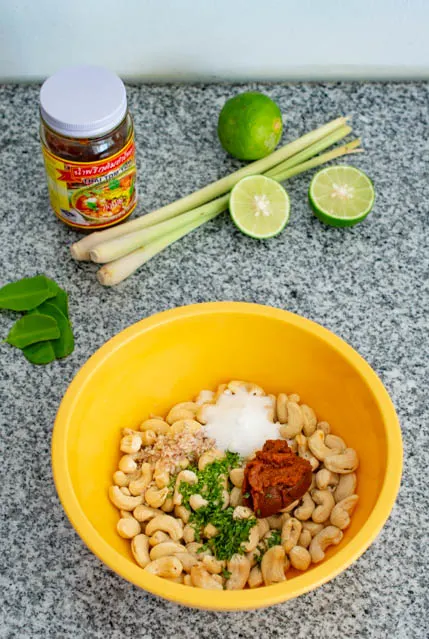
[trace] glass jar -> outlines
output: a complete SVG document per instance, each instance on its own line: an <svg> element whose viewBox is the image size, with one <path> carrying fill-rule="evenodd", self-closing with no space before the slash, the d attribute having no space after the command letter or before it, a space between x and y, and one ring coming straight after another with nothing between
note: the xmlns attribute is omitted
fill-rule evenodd
<svg viewBox="0 0 429 639"><path fill-rule="evenodd" d="M48 78L41 88L40 99L40 113L41 117L40 134L44 158L51 204L56 215L68 225L80 229L91 230L105 228L123 221L130 215L137 204L134 129L131 116L128 111L125 87L119 77L104 68L83 66L65 69Z"/></svg>

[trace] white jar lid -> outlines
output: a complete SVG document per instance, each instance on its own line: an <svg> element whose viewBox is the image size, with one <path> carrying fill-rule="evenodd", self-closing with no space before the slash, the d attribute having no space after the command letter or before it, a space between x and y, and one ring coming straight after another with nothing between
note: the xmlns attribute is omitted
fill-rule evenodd
<svg viewBox="0 0 429 639"><path fill-rule="evenodd" d="M40 108L42 117L46 124L55 131L66 136L75 138L84 137L98 137L115 128L124 119L127 109L127 100L125 87L122 81L116 74L102 67L90 66L76 66L62 69L47 79L41 87L40 96Z"/></svg>

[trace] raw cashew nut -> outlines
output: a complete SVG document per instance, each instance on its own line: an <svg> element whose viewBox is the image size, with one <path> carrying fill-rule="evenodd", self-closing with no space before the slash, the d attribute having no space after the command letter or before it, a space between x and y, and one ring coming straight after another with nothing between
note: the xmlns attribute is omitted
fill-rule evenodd
<svg viewBox="0 0 429 639"><path fill-rule="evenodd" d="M222 510L224 510L229 506L230 502L230 495L228 491L229 490L223 490L222 493L222 502L223 500L222 506Z"/></svg>
<svg viewBox="0 0 429 639"><path fill-rule="evenodd" d="M230 497L230 505L234 507L243 505L243 496L241 488L235 487L231 490Z"/></svg>
<svg viewBox="0 0 429 639"><path fill-rule="evenodd" d="M302 414L301 408L296 402L289 401L287 405L288 415L288 419L287 424L281 426L279 430L282 437L286 439L290 439L296 437L302 430L304 423L303 412Z"/></svg>
<svg viewBox="0 0 429 639"><path fill-rule="evenodd" d="M261 519L257 519L257 527L260 540L261 539L265 536L264 535L270 531L270 526L268 521L265 517Z"/></svg>
<svg viewBox="0 0 429 639"><path fill-rule="evenodd" d="M358 500L358 495L351 495L336 504L332 510L330 517L330 523L335 526L341 530L343 530L349 526L351 520L351 516L357 504Z"/></svg>
<svg viewBox="0 0 429 639"><path fill-rule="evenodd" d="M191 572L190 573L193 586L205 589L212 590L223 590L223 586L218 580L214 578L215 576L210 574L205 567L201 564L197 564L191 568Z"/></svg>
<svg viewBox="0 0 429 639"><path fill-rule="evenodd" d="M138 521L132 517L126 517L119 520L117 524L117 531L120 536L126 539L131 539L137 535L141 533L141 527Z"/></svg>
<svg viewBox="0 0 429 639"><path fill-rule="evenodd" d="M208 505L208 501L199 494L194 494L190 496L189 500L189 504L193 510L197 510Z"/></svg>
<svg viewBox="0 0 429 639"><path fill-rule="evenodd" d="M226 590L239 590L244 588L250 574L251 566L249 559L243 555L236 553L230 559L227 563L227 570L231 573L226 583Z"/></svg>
<svg viewBox="0 0 429 639"><path fill-rule="evenodd" d="M169 485L170 479L170 475L164 463L160 460L158 460L155 465L153 474L153 478L158 488L162 489Z"/></svg>
<svg viewBox="0 0 429 639"><path fill-rule="evenodd" d="M308 439L308 446L311 452L318 460L323 462L328 455L332 455L341 452L338 450L333 450L329 448L325 445L325 433L321 430L316 430Z"/></svg>
<svg viewBox="0 0 429 639"><path fill-rule="evenodd" d="M318 563L325 558L325 550L331 545L337 545L341 540L344 534L337 527L330 525L322 530L312 539L309 550L311 557L313 563Z"/></svg>
<svg viewBox="0 0 429 639"><path fill-rule="evenodd" d="M152 480L152 468L150 463L143 463L141 467L139 477L129 482L129 489L132 495L142 495L150 484Z"/></svg>
<svg viewBox="0 0 429 639"><path fill-rule="evenodd" d="M144 569L148 572L157 576L169 579L176 578L182 573L183 567L180 561L174 556L164 556L150 562Z"/></svg>
<svg viewBox="0 0 429 639"><path fill-rule="evenodd" d="M118 465L120 470L124 473L127 474L134 473L137 469L137 464L132 455L127 454L122 456L120 460Z"/></svg>
<svg viewBox="0 0 429 639"><path fill-rule="evenodd" d="M174 504L178 506L182 504L183 497L179 489L182 482L188 483L194 485L198 482L198 478L196 474L192 471L188 470L183 470L178 473L176 480L174 493L173 498Z"/></svg>
<svg viewBox="0 0 429 639"><path fill-rule="evenodd" d="M161 557L173 555L185 552L184 546L177 542L171 541L166 541L155 545L150 551L150 560L153 561Z"/></svg>
<svg viewBox="0 0 429 639"><path fill-rule="evenodd" d="M350 473L356 470L359 464L358 458L357 454L355 450L351 448L346 448L345 452L338 454L333 454L326 457L324 461L325 467L334 472L341 474L345 474Z"/></svg>
<svg viewBox="0 0 429 639"><path fill-rule="evenodd" d="M294 516L298 519L302 521L309 520L315 508L315 505L313 500L307 491L303 496L302 500L302 504L297 508L296 508L294 512Z"/></svg>
<svg viewBox="0 0 429 639"><path fill-rule="evenodd" d="M121 492L125 495L130 496L131 494L131 493L128 487L120 487Z"/></svg>
<svg viewBox="0 0 429 639"><path fill-rule="evenodd" d="M311 536L313 537L320 532L323 528L323 524L319 524L312 521L313 520L303 521L303 531L307 531L310 532Z"/></svg>
<svg viewBox="0 0 429 639"><path fill-rule="evenodd" d="M149 539L149 545L152 547L165 542L170 542L171 538L165 532L161 531L156 531Z"/></svg>
<svg viewBox="0 0 429 639"><path fill-rule="evenodd" d="M308 548L311 542L312 538L312 536L309 530L303 529L298 540L298 545L304 547L304 548Z"/></svg>
<svg viewBox="0 0 429 639"><path fill-rule="evenodd" d="M183 584L187 586L193 587L192 579L190 574L185 574L183 578Z"/></svg>
<svg viewBox="0 0 429 639"><path fill-rule="evenodd" d="M138 505L142 504L143 499L142 495L132 496L124 495L119 486L111 486L109 489L109 497L113 504L120 510L133 511Z"/></svg>
<svg viewBox="0 0 429 639"><path fill-rule="evenodd" d="M271 530L282 530L283 524L284 523L281 515L276 514L268 517L266 519L268 523Z"/></svg>
<svg viewBox="0 0 429 639"><path fill-rule="evenodd" d="M260 539L258 527L259 526L255 525L251 529L249 533L249 537L248 541L242 544L242 546L246 553L252 551L256 548L258 544Z"/></svg>
<svg viewBox="0 0 429 639"><path fill-rule="evenodd" d="M118 470L113 475L113 480L114 484L120 487L127 487L129 484L130 480L130 476L126 474L122 471Z"/></svg>
<svg viewBox="0 0 429 639"><path fill-rule="evenodd" d="M163 513L159 509L152 508L142 504L137 506L133 511L133 515L136 520L140 522L146 522Z"/></svg>
<svg viewBox="0 0 429 639"><path fill-rule="evenodd" d="M160 508L164 503L168 496L169 488L167 487L160 489L154 486L150 486L146 491L144 496L146 503L150 506L154 508Z"/></svg>
<svg viewBox="0 0 429 639"><path fill-rule="evenodd" d="M144 421L141 423L140 428L141 431L153 431L156 435L168 433L169 429L169 424L161 419L153 418Z"/></svg>
<svg viewBox="0 0 429 639"><path fill-rule="evenodd" d="M195 528L191 525L188 524L184 526L183 535L184 540L186 544L190 543L194 541L195 541L196 533Z"/></svg>
<svg viewBox="0 0 429 639"><path fill-rule="evenodd" d="M214 448L208 450L201 455L198 461L198 470L203 471L207 465L215 461L224 457L224 453L221 451Z"/></svg>
<svg viewBox="0 0 429 639"><path fill-rule="evenodd" d="M150 561L149 552L149 541L147 535L143 534L138 534L132 539L131 544L131 550L134 558L138 565L144 568L148 565Z"/></svg>
<svg viewBox="0 0 429 639"><path fill-rule="evenodd" d="M280 393L277 397L277 403L276 407L277 411L277 417L280 424L286 424L288 420L288 398L286 394Z"/></svg>
<svg viewBox="0 0 429 639"><path fill-rule="evenodd" d="M254 515L253 511L249 508L245 506L236 506L234 509L232 516L233 516L233 519L248 519L252 517L254 517Z"/></svg>
<svg viewBox="0 0 429 639"><path fill-rule="evenodd" d="M289 557L291 565L296 569L302 571L307 570L311 562L311 556L309 551L305 548L297 545L292 548L289 553Z"/></svg>
<svg viewBox="0 0 429 639"><path fill-rule="evenodd" d="M340 476L338 485L334 493L334 498L337 503L350 496L355 493L356 486L357 480L355 472L350 474L342 475Z"/></svg>
<svg viewBox="0 0 429 639"><path fill-rule="evenodd" d="M129 434L122 437L120 444L120 450L125 453L129 454L133 454L138 452L141 448L142 442L141 438L139 434Z"/></svg>
<svg viewBox="0 0 429 639"><path fill-rule="evenodd" d="M194 419L196 413L199 407L195 402L181 402L183 403L176 404L169 412L165 420L171 425L175 422L182 420Z"/></svg>
<svg viewBox="0 0 429 639"><path fill-rule="evenodd" d="M224 569L226 565L226 561L216 559L215 557L207 555L203 557L202 562L203 566L212 574L220 574Z"/></svg>
<svg viewBox="0 0 429 639"><path fill-rule="evenodd" d="M277 423L277 400L275 395L271 394L267 396L268 419L274 423Z"/></svg>
<svg viewBox="0 0 429 639"><path fill-rule="evenodd" d="M333 489L338 484L339 480L339 475L325 468L323 468L317 472L316 477L316 485L319 490Z"/></svg>
<svg viewBox="0 0 429 639"><path fill-rule="evenodd" d="M186 573L190 573L193 566L199 564L199 560L192 554L188 552L184 549L182 553L176 553L175 555L179 560L182 563L183 569Z"/></svg>
<svg viewBox="0 0 429 639"><path fill-rule="evenodd" d="M257 396L264 396L265 394L264 390L256 384L248 382L234 380L228 383L227 388L234 394L238 392L245 392L252 395Z"/></svg>
<svg viewBox="0 0 429 639"><path fill-rule="evenodd" d="M335 504L334 498L332 494L329 490L317 490L312 491L312 498L315 503L318 504L312 514L312 520L316 523L323 523L328 519Z"/></svg>
<svg viewBox="0 0 429 639"><path fill-rule="evenodd" d="M291 393L293 394L289 395L289 402L293 402L299 404L301 399L299 394L295 393Z"/></svg>
<svg viewBox="0 0 429 639"><path fill-rule="evenodd" d="M282 513L288 513L295 509L296 505L297 507L300 501L301 500L297 499L284 508L279 511Z"/></svg>
<svg viewBox="0 0 429 639"><path fill-rule="evenodd" d="M169 534L173 541L179 541L183 536L183 525L181 521L167 514L157 515L157 516L150 520L146 527L146 535L150 536L156 532L157 530L161 530Z"/></svg>
<svg viewBox="0 0 429 639"><path fill-rule="evenodd" d="M170 434L174 435L179 433L186 432L184 431L194 434L201 429L201 424L194 419L180 419L182 420L175 421L172 425L170 429Z"/></svg>
<svg viewBox="0 0 429 639"><path fill-rule="evenodd" d="M231 481L234 486L241 489L243 484L244 478L244 468L235 468L230 471L229 476Z"/></svg>
<svg viewBox="0 0 429 639"><path fill-rule="evenodd" d="M247 582L250 588L255 588L263 585L263 578L261 568L258 566L254 566L251 570L249 576L249 577Z"/></svg>
<svg viewBox="0 0 429 639"><path fill-rule="evenodd" d="M281 582L286 580L285 571L285 562L286 556L284 548L278 545L271 548L264 554L261 563L261 569L263 580L266 586Z"/></svg>
<svg viewBox="0 0 429 639"><path fill-rule="evenodd" d="M338 450L341 452L345 451L347 447L344 441L341 437L335 435L329 434L327 434L325 438L325 443L327 447Z"/></svg>
<svg viewBox="0 0 429 639"><path fill-rule="evenodd" d="M299 537L301 533L302 529L302 523L297 519L292 517L283 524L281 535L281 543L284 550L287 554L291 548L297 545Z"/></svg>
<svg viewBox="0 0 429 639"><path fill-rule="evenodd" d="M324 421L321 421L317 423L317 429L322 430L325 434L326 435L330 433L330 425L328 422Z"/></svg>
<svg viewBox="0 0 429 639"><path fill-rule="evenodd" d="M141 433L142 446L144 446L144 447L153 445L157 439L157 434L152 430L146 430Z"/></svg>
<svg viewBox="0 0 429 639"><path fill-rule="evenodd" d="M200 406L206 403L212 403L214 399L214 392L210 390L201 390L195 401L195 403L199 406Z"/></svg>
<svg viewBox="0 0 429 639"><path fill-rule="evenodd" d="M208 539L209 539L217 535L219 531L213 524L209 523L204 527L203 532L204 536Z"/></svg>
<svg viewBox="0 0 429 639"><path fill-rule="evenodd" d="M313 455L308 451L308 441L306 437L300 432L295 438L298 448L298 455L303 458L308 460L311 465L313 471L316 470L319 465L319 460Z"/></svg>
<svg viewBox="0 0 429 639"><path fill-rule="evenodd" d="M174 507L174 514L176 518L180 518L184 524L187 524L189 520L190 516L190 512L185 506L181 505Z"/></svg>
<svg viewBox="0 0 429 639"><path fill-rule="evenodd" d="M171 496L167 496L166 500L164 502L161 507L161 509L162 511L167 513L172 512L175 506L174 507L173 499Z"/></svg>
<svg viewBox="0 0 429 639"><path fill-rule="evenodd" d="M316 415L313 409L306 404L302 404L301 407L304 423L303 427L303 431L306 436L309 437L313 434L316 429L317 424L317 420Z"/></svg>

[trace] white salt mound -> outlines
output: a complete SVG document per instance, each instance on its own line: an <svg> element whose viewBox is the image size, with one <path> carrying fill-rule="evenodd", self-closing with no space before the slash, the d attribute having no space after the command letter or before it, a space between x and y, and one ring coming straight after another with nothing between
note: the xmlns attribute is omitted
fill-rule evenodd
<svg viewBox="0 0 429 639"><path fill-rule="evenodd" d="M207 406L204 414L207 421L204 429L207 436L215 439L217 448L223 451L230 451L239 453L242 457L247 457L256 450L260 450L267 439L280 439L279 424L273 423L268 417L268 411L271 405L271 399L266 396L262 397L254 396L242 390L235 395L224 393L220 396L216 404Z"/></svg>

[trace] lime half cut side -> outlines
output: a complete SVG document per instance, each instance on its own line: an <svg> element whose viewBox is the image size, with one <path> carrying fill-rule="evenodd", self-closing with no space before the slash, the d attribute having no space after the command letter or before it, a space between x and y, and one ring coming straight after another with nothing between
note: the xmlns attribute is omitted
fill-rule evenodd
<svg viewBox="0 0 429 639"><path fill-rule="evenodd" d="M230 213L235 224L244 234L257 239L266 239L276 236L283 230L289 219L290 211L290 201L286 190L276 181L261 175L244 177L232 188L229 204Z"/></svg>
<svg viewBox="0 0 429 639"><path fill-rule="evenodd" d="M314 176L309 187L309 200L316 216L325 223L336 227L351 226L363 220L370 212L374 204L375 194L373 183L367 175L353 166L339 165L323 169Z"/></svg>

